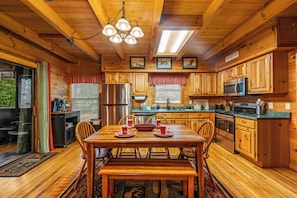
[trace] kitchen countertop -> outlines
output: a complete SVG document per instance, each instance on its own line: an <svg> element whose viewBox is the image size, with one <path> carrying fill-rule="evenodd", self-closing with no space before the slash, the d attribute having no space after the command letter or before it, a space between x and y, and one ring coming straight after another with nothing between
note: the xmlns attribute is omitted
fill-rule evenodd
<svg viewBox="0 0 297 198"><path fill-rule="evenodd" d="M204 113L202 112L209 113L213 113L215 112L215 108L210 107L208 110L188 109L187 109L183 107L170 107L172 108L168 110L164 108L162 108L158 110L155 108L153 106L151 110L141 110L140 108L136 108L132 109L132 113L177 113L187 113L191 112L196 113ZM266 113L261 115L253 114L234 114L235 117L239 117L256 120L259 119L290 119L291 115L291 113L289 112L280 112L270 111L266 111Z"/></svg>
<svg viewBox="0 0 297 198"><path fill-rule="evenodd" d="M290 112L280 112L270 111L266 111L266 113L261 115L253 114L234 114L235 117L239 117L251 119L257 120L258 119L290 119L291 115Z"/></svg>
<svg viewBox="0 0 297 198"><path fill-rule="evenodd" d="M192 112L214 112L215 110L216 109L203 110L193 109L177 108L172 108L168 110L166 109L162 109L162 108L158 110L154 108L153 108L150 110L142 110L138 108L135 108L130 112L135 113L168 113L166 112L171 113L181 113L185 112L183 113Z"/></svg>

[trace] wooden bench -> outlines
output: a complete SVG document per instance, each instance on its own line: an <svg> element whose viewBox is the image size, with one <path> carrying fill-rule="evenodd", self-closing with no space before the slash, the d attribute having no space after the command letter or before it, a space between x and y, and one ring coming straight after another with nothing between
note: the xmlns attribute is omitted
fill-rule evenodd
<svg viewBox="0 0 297 198"><path fill-rule="evenodd" d="M114 191L114 179L125 179L148 180L178 180L182 181L183 190L183 194L190 198L194 198L194 179L197 174L195 170L191 164L186 160L178 160L145 159L120 159L112 158L100 169L99 174L102 175L102 197L107 198L110 193L111 195Z"/></svg>

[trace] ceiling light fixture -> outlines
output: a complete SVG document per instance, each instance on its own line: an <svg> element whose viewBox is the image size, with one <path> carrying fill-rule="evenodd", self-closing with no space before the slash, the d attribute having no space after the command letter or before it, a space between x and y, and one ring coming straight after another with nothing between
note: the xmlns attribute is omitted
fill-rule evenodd
<svg viewBox="0 0 297 198"><path fill-rule="evenodd" d="M125 3L124 1L121 9L120 9L115 18L110 19L108 23L104 27L102 33L106 36L108 36L110 41L114 43L120 43L124 41L128 44L132 45L137 43L137 38L140 38L144 36L144 34L142 30L138 25L137 21L134 20L129 22L126 18L125 15ZM115 26L111 24L116 21L118 17L121 12L122 12L122 16L117 22ZM136 26L132 28L130 32L131 27L130 23L133 23L131 22L136 22Z"/></svg>
<svg viewBox="0 0 297 198"><path fill-rule="evenodd" d="M177 55L179 52L187 42L191 36L194 32L193 30L163 30L161 36L157 51L157 55Z"/></svg>

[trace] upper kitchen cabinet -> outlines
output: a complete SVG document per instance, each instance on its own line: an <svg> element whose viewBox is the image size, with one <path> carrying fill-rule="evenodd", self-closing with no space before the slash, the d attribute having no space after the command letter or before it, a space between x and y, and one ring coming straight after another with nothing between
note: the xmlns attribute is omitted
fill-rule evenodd
<svg viewBox="0 0 297 198"><path fill-rule="evenodd" d="M132 76L133 95L147 95L148 81L148 73L133 73Z"/></svg>
<svg viewBox="0 0 297 198"><path fill-rule="evenodd" d="M211 95L215 96L216 94L216 73L192 73L190 79L191 77L191 95L196 96L194 95L204 96Z"/></svg>
<svg viewBox="0 0 297 198"><path fill-rule="evenodd" d="M246 77L246 63L243 63L228 69L223 72L225 72L224 75L224 81L228 81L233 79L238 78Z"/></svg>
<svg viewBox="0 0 297 198"><path fill-rule="evenodd" d="M297 39L296 28L297 18L295 17L281 17L277 19L277 45L280 47L288 47L292 46L293 47L297 45Z"/></svg>
<svg viewBox="0 0 297 198"><path fill-rule="evenodd" d="M273 52L268 54L249 61L247 63L247 67L248 89L248 94L255 94L276 93L284 93L288 92L288 73L287 52Z"/></svg>
<svg viewBox="0 0 297 198"><path fill-rule="evenodd" d="M124 73L110 72L106 72L105 75L105 83L108 84L120 84L129 83L131 82L131 78L130 73Z"/></svg>
<svg viewBox="0 0 297 198"><path fill-rule="evenodd" d="M217 73L217 94L218 96L222 96L224 93L224 77L225 71L221 71Z"/></svg>

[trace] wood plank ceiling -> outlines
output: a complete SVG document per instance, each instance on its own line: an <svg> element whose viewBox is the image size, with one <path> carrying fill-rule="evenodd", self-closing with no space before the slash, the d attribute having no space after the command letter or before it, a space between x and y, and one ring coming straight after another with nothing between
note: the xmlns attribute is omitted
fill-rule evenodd
<svg viewBox="0 0 297 198"><path fill-rule="evenodd" d="M169 25L175 23L171 27L179 28L183 27L193 19L202 20L202 26L195 27L195 33L193 38L188 42L186 46L177 57L188 56L197 56L206 61L221 53L233 44L274 18L281 15L290 16L297 15L296 9L297 0L125 0L126 7L126 18L129 20L136 20L144 32L145 36L139 39L137 44L132 46L124 43L118 44L113 44L101 33L103 26L107 23L110 18L115 18L123 3L119 0L16 0L10 1L4 0L0 0L0 26L13 32L69 61L74 63L81 59L85 59L98 61L100 55L105 56L118 56L122 59L125 59L132 55L137 56L146 56L152 59L155 57L156 48L160 35L160 30L166 28L161 26L165 16L178 17L184 17L182 24L177 24L173 21L169 21Z"/></svg>

